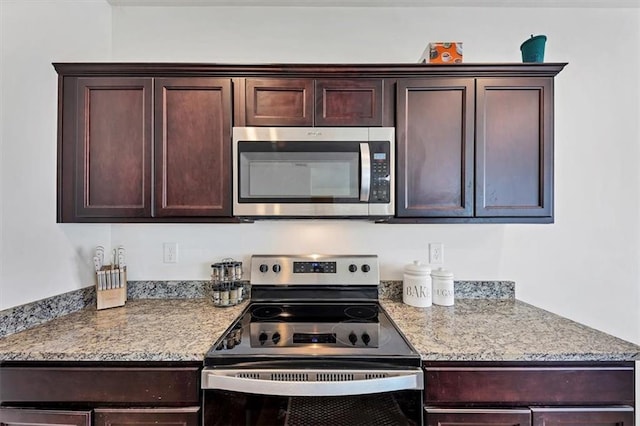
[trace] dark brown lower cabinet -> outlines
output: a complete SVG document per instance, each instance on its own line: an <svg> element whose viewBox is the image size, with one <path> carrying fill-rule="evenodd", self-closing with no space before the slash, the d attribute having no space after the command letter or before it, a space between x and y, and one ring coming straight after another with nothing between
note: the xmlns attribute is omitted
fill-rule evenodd
<svg viewBox="0 0 640 426"><path fill-rule="evenodd" d="M0 426L9 425L122 426L130 425L143 426L149 425L164 426L198 426L200 422L200 392L199 377L201 364L196 362L172 363L155 362L141 363L83 363L7 363L0 363Z"/></svg>
<svg viewBox="0 0 640 426"><path fill-rule="evenodd" d="M171 426L198 426L199 422L200 407L186 407L184 408L172 408L168 409L154 408L115 409L95 409L95 417L94 426L108 426L119 425L124 426L128 425L143 426L151 425L160 426L164 425Z"/></svg>
<svg viewBox="0 0 640 426"><path fill-rule="evenodd" d="M635 362L541 362L537 363L493 362L478 363L470 362L425 362L425 426L482 426L486 425L517 426L634 426L635 388Z"/></svg>
<svg viewBox="0 0 640 426"><path fill-rule="evenodd" d="M51 410L26 409L18 408L0 408L0 426L34 425L43 426L53 425L76 426L91 426L91 411L73 411Z"/></svg>
<svg viewBox="0 0 640 426"><path fill-rule="evenodd" d="M528 409L449 409L431 408L427 407L425 410L425 426L531 426L531 411Z"/></svg>
<svg viewBox="0 0 640 426"><path fill-rule="evenodd" d="M533 421L532 426L574 426L578 425L585 426L632 426L634 423L634 412L632 407L579 407L577 408L532 408L533 415L532 417Z"/></svg>
<svg viewBox="0 0 640 426"><path fill-rule="evenodd" d="M571 407L545 408L537 407L518 409L471 409L437 408L426 407L425 412L425 426L572 426L634 426L634 412L632 407Z"/></svg>

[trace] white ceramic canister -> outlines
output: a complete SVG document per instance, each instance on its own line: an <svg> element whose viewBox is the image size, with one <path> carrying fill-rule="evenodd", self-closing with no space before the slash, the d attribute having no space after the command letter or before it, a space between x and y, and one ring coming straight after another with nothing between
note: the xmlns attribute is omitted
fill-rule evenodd
<svg viewBox="0 0 640 426"><path fill-rule="evenodd" d="M403 302L414 307L428 307L432 305L432 287L431 270L429 266L418 261L415 261L411 264L406 265L404 269L403 286Z"/></svg>
<svg viewBox="0 0 640 426"><path fill-rule="evenodd" d="M444 306L450 306L454 305L454 284L453 273L442 268L439 268L431 272L433 291L433 304Z"/></svg>

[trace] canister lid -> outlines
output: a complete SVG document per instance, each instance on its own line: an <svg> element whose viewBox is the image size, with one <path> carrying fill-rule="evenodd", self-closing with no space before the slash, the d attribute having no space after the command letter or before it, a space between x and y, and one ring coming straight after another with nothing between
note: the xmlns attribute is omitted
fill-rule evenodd
<svg viewBox="0 0 640 426"><path fill-rule="evenodd" d="M422 263L418 260L414 260L413 263L409 264L405 266L405 272L417 274L430 274L431 272L431 268L426 264Z"/></svg>
<svg viewBox="0 0 640 426"><path fill-rule="evenodd" d="M432 277L445 278L453 279L453 273L441 267L437 269L436 269L431 272Z"/></svg>

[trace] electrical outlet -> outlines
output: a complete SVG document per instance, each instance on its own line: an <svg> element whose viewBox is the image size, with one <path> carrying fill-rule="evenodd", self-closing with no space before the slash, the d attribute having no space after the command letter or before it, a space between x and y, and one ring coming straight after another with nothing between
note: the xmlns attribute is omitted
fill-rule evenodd
<svg viewBox="0 0 640 426"><path fill-rule="evenodd" d="M444 247L443 243L429 243L429 264L442 264L444 261Z"/></svg>
<svg viewBox="0 0 640 426"><path fill-rule="evenodd" d="M173 242L163 243L163 259L164 263L178 263L178 247L177 243Z"/></svg>

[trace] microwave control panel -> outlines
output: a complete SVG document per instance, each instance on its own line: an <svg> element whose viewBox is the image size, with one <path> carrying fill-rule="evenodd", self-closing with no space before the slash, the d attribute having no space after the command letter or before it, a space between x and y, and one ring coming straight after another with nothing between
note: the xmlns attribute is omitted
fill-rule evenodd
<svg viewBox="0 0 640 426"><path fill-rule="evenodd" d="M389 142L370 142L371 162L371 183L370 202L375 203L390 203L390 163Z"/></svg>

